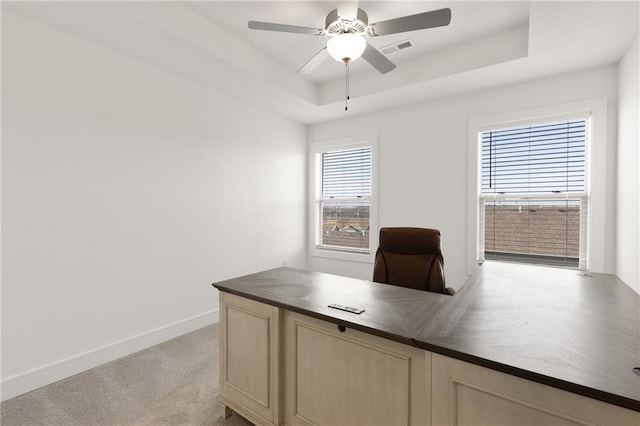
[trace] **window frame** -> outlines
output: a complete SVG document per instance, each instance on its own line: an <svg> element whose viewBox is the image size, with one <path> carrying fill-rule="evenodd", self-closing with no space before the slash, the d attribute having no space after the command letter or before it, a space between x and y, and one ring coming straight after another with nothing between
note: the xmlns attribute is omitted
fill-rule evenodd
<svg viewBox="0 0 640 426"><path fill-rule="evenodd" d="M358 136L314 142L310 144L308 158L309 163L308 194L308 217L309 227L308 238L309 256L356 262L373 263L378 243L377 208L377 134L369 134ZM369 199L369 211L370 215L369 224L369 248L368 252L359 249L351 250L349 248L335 249L328 247L319 247L318 242L320 219L319 204L321 200L322 165L319 159L324 152L359 148L368 145L371 149L371 195Z"/></svg>
<svg viewBox="0 0 640 426"><path fill-rule="evenodd" d="M479 214L481 194L481 132L492 128L531 125L589 115L591 138L586 149L587 173L586 179L587 185L586 198L589 204L589 211L587 227L587 249L586 258L589 271L605 272L605 243L606 224L605 220L606 200L607 129L607 98L597 98L588 100L511 112L471 118L468 123L468 205L467 228L467 274L472 275L479 265L480 234Z"/></svg>

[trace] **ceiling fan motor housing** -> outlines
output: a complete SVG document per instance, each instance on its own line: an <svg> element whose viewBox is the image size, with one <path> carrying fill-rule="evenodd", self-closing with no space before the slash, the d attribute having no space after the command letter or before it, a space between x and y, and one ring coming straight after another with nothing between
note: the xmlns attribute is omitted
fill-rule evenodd
<svg viewBox="0 0 640 426"><path fill-rule="evenodd" d="M325 30L328 36L332 36L343 33L363 34L366 32L368 25L368 14L363 10L358 7L356 20L348 20L338 17L337 9L332 10L327 16L325 22Z"/></svg>

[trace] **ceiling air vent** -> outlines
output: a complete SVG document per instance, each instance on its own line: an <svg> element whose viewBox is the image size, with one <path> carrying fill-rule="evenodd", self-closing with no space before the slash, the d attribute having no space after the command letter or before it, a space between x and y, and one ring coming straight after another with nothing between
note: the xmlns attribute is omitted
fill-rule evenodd
<svg viewBox="0 0 640 426"><path fill-rule="evenodd" d="M395 43L384 47L380 49L385 55L409 48L414 46L414 41L409 39L410 40L406 40Z"/></svg>

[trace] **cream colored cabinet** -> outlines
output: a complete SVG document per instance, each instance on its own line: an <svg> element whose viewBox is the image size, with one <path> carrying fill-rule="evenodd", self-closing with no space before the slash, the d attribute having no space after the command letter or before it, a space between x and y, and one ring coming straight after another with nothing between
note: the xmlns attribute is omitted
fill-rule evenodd
<svg viewBox="0 0 640 426"><path fill-rule="evenodd" d="M512 425L640 425L640 413L500 372L433 353L432 360L432 414L433 425Z"/></svg>
<svg viewBox="0 0 640 426"><path fill-rule="evenodd" d="M276 307L226 293L220 292L220 383L218 399L227 409L227 416L230 415L229 408L256 424L265 425L281 425L281 355L280 310Z"/></svg>
<svg viewBox="0 0 640 426"><path fill-rule="evenodd" d="M640 413L535 382L368 334L248 299L220 292L220 383L219 400L226 406L257 425L493 425L640 425Z"/></svg>
<svg viewBox="0 0 640 426"><path fill-rule="evenodd" d="M285 332L285 365L285 424L290 425L424 425L430 423L430 389L431 353L420 349L350 329L340 331L337 325L291 312L284 311Z"/></svg>

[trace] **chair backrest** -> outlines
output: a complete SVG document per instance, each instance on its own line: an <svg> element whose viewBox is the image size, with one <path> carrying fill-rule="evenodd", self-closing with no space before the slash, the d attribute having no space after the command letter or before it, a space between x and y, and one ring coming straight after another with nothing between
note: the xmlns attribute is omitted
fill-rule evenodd
<svg viewBox="0 0 640 426"><path fill-rule="evenodd" d="M402 227L380 228L379 247L376 253L374 266L373 281L439 293L445 293L444 261L440 248L440 231L435 229Z"/></svg>

